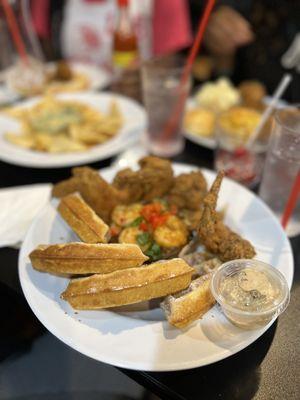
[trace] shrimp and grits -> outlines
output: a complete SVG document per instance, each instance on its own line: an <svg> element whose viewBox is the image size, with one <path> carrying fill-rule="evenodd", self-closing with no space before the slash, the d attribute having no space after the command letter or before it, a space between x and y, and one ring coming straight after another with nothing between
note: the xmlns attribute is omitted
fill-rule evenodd
<svg viewBox="0 0 300 400"><path fill-rule="evenodd" d="M140 247L144 254L153 260L157 260L170 253L170 250L176 251L186 244L189 237L189 233L186 225L178 216L178 209L174 206L170 206L164 201L158 199L148 204L136 203L129 205L120 205L116 206L112 213L111 236L120 243L129 243L136 244Z"/></svg>

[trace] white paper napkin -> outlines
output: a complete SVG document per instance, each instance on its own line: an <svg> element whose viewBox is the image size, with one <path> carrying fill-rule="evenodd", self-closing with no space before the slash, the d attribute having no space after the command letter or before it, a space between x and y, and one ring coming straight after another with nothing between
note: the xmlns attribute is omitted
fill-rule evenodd
<svg viewBox="0 0 300 400"><path fill-rule="evenodd" d="M140 140L135 144L128 149L121 153L119 155L116 159L113 164L113 167L116 167L120 169L127 168L137 168L139 159L149 154L142 140Z"/></svg>
<svg viewBox="0 0 300 400"><path fill-rule="evenodd" d="M19 247L23 240L30 225L34 218L50 199L51 185L49 184L39 184L35 185L23 186L1 189L0 190L0 247Z"/></svg>

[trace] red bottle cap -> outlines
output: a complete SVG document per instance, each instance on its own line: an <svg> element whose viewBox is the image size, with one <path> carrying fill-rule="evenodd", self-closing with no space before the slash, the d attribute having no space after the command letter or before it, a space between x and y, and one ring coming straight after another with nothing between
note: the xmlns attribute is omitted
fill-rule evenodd
<svg viewBox="0 0 300 400"><path fill-rule="evenodd" d="M127 7L129 3L129 0L118 0L118 6L121 7Z"/></svg>

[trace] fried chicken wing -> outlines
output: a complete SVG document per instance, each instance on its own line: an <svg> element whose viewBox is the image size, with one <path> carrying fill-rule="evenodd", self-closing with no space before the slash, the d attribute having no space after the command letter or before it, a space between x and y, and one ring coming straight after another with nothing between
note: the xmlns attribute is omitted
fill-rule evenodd
<svg viewBox="0 0 300 400"><path fill-rule="evenodd" d="M148 156L141 159L139 163L140 167L139 171L134 171L128 168L119 172L115 177L112 185L119 190L127 192L129 198L128 202L135 202L140 200L149 201L153 200L155 198L161 198L167 193L174 184L174 180L172 166L170 161L151 156Z"/></svg>
<svg viewBox="0 0 300 400"><path fill-rule="evenodd" d="M207 192L207 188L206 181L203 175L200 171L194 171L194 172L182 174L178 176L174 179L174 185L170 191L167 197L168 203L176 205L180 209L194 210L198 210L201 206L202 201Z"/></svg>
<svg viewBox="0 0 300 400"><path fill-rule="evenodd" d="M142 199L144 191L140 179L136 179L139 175L138 172L134 171L129 168L127 168L118 172L115 176L113 182L113 186L118 190L127 192L129 203L136 202Z"/></svg>
<svg viewBox="0 0 300 400"><path fill-rule="evenodd" d="M203 210L198 230L198 234L201 241L209 251L219 256L222 261L227 261L242 258L253 258L256 254L254 249L250 242L244 239L234 232L229 229L224 223L216 211L216 207L218 196L224 173L220 172L217 176L209 192L205 197L203 201Z"/></svg>

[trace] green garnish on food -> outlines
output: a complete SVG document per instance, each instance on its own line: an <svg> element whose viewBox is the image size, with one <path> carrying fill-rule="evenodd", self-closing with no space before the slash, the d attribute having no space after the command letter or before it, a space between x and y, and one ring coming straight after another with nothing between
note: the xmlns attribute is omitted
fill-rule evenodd
<svg viewBox="0 0 300 400"><path fill-rule="evenodd" d="M34 117L35 118L30 119L30 124L34 130L40 131L44 132L48 134L56 134L61 132L68 128L70 124L74 124L78 123L82 120L82 116L80 112L75 108L69 105L64 105L62 104L59 110L58 108L51 109L47 109L40 111L39 115Z"/></svg>
<svg viewBox="0 0 300 400"><path fill-rule="evenodd" d="M139 234L136 236L136 240L137 242L140 246L144 246L148 244L150 242L151 238L149 233L148 232L144 232L144 233Z"/></svg>
<svg viewBox="0 0 300 400"><path fill-rule="evenodd" d="M143 221L144 220L142 216L138 217L129 224L128 223L128 227L136 227L140 225Z"/></svg>
<svg viewBox="0 0 300 400"><path fill-rule="evenodd" d="M157 243L153 242L151 246L145 251L145 255L146 255L153 261L159 260L161 257L161 249L159 245Z"/></svg>

